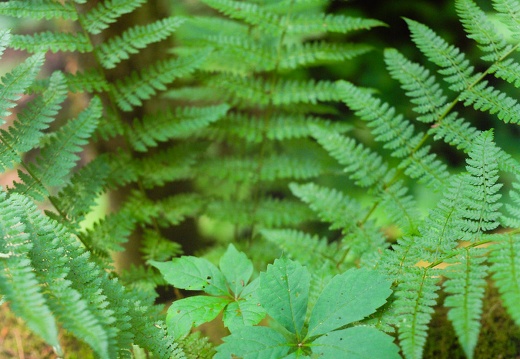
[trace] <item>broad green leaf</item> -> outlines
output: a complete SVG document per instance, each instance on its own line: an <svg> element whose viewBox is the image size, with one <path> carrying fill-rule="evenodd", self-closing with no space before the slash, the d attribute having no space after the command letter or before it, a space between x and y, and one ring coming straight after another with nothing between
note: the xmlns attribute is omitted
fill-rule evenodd
<svg viewBox="0 0 520 359"><path fill-rule="evenodd" d="M225 254L221 257L219 266L227 281L229 287L235 295L235 298L239 296L241 292L247 284L253 273L253 264L244 253L240 252L231 244L230 244Z"/></svg>
<svg viewBox="0 0 520 359"><path fill-rule="evenodd" d="M232 332L244 326L256 324L266 316L265 310L260 303L257 295L259 284L259 278L257 278L244 288L239 298L236 302L232 302L226 307L223 318L225 324Z"/></svg>
<svg viewBox="0 0 520 359"><path fill-rule="evenodd" d="M359 359L400 359L398 346L394 344L392 337L374 328L358 326L342 330L330 332L318 338L311 344L313 356L324 358Z"/></svg>
<svg viewBox="0 0 520 359"><path fill-rule="evenodd" d="M261 303L269 315L285 327L285 328L299 337L304 323L307 308L310 282L310 275L307 269L297 262L284 258L275 260L273 264L268 266L267 271L260 274L260 286L258 294Z"/></svg>
<svg viewBox="0 0 520 359"><path fill-rule="evenodd" d="M282 358L287 355L290 348L286 340L282 334L268 327L263 327L258 326L254 327L245 327L224 338L224 343L217 347L217 353L213 359L228 359L232 358L253 359Z"/></svg>
<svg viewBox="0 0 520 359"><path fill-rule="evenodd" d="M318 335L327 333L347 324L360 320L372 313L379 307L385 303L387 298L391 293L390 287L391 283L380 274L374 271L366 269L352 269L340 275L335 276L324 289L317 301L312 311L309 322L308 338Z"/></svg>
<svg viewBox="0 0 520 359"><path fill-rule="evenodd" d="M205 296L194 296L172 302L174 303L169 307L166 320L170 334L174 336L175 339L185 336L190 331L192 327L197 326L210 321L216 317L229 302L229 299L225 298Z"/></svg>
<svg viewBox="0 0 520 359"><path fill-rule="evenodd" d="M232 301L225 309L223 316L224 325L232 332L233 332L245 326L251 326L259 323L265 316L265 310L260 306L258 302L244 300Z"/></svg>
<svg viewBox="0 0 520 359"><path fill-rule="evenodd" d="M187 256L183 256L179 258L175 258L170 262L165 262L149 261L149 263L159 269L166 281L172 285L178 288L190 290L202 290L208 294L220 296L230 295L226 285L226 281L224 276L217 267L207 260L202 258Z"/></svg>

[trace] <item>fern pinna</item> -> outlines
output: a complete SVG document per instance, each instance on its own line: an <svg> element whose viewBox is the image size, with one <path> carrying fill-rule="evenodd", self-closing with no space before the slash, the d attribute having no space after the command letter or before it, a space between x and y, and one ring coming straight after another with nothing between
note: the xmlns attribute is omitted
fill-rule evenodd
<svg viewBox="0 0 520 359"><path fill-rule="evenodd" d="M520 281L517 272L520 261L518 257L518 179L519 163L496 144L493 131L480 131L456 111L462 106L489 113L510 126L516 126L520 120L517 101L498 87L497 80L504 80L518 88L518 64L513 56L517 48L519 1L493 0L496 16L514 34L509 39L496 29L495 22L471 0L456 0L455 6L468 37L475 40L483 55L478 67L485 69L478 73L461 50L449 44L428 27L410 19L405 19L417 47L437 69L445 84L422 65L409 60L396 49L385 49L384 57L389 73L399 83L412 104L418 123L413 123L374 95L374 91L341 80L336 85L339 96L356 117L365 122L375 141L381 142L389 157L396 157L398 162L375 152L357 139L323 127L316 127L312 135L343 167L352 184L367 189L372 199L367 207L348 194L314 184L293 184L290 189L333 228L341 228L343 233L339 254L320 257L324 263L332 262L332 267L362 265L374 266L393 279L395 288L393 300L368 322L390 331L395 330L405 358L422 358L429 327L441 288L447 296L443 304L448 308L448 315L466 357L473 358L478 344L484 295L489 276L498 288L504 305L514 321L519 326L517 299ZM466 172L451 173L438 154L432 150L434 141L443 141L466 155ZM297 233L265 232L266 236L305 262L309 259L295 247L311 236ZM407 184L413 179L429 189L438 204L425 216L421 215ZM384 249L384 241L368 233L377 233L382 225L398 226L396 241L390 248ZM514 177L509 201L505 196L499 179L502 174ZM317 253L332 253L330 249L318 249ZM363 246L359 247L359 238L363 238Z"/></svg>

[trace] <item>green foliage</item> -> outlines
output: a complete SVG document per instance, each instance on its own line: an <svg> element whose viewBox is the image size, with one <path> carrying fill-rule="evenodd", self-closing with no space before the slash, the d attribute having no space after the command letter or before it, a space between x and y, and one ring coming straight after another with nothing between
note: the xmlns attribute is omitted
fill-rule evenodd
<svg viewBox="0 0 520 359"><path fill-rule="evenodd" d="M169 328L174 337L178 339L187 335L191 328L213 320L222 310L224 325L233 331L244 326L257 324L265 315L264 311L259 305L256 293L258 286L258 280L250 281L253 271L253 265L243 252L239 252L232 244L228 248L220 260L220 269L204 258L182 256L169 262L149 261L152 265L159 269L168 283L182 289L203 291L211 296L194 296L175 301L169 308L166 320Z"/></svg>
<svg viewBox="0 0 520 359"><path fill-rule="evenodd" d="M155 3L138 0L70 1L40 0L1 2L0 15L38 22L28 30L0 30L0 53L23 57L3 74L0 85L0 172L15 175L0 191L0 298L62 357L59 332L62 328L88 345L99 358L250 358L304 358L313 356L351 358L422 358L433 313L443 305L465 357L473 358L478 350L486 288L495 285L509 316L520 326L519 230L520 226L520 167L515 136L520 117L518 99L519 75L520 1L492 0L489 13L471 0L455 0L454 8L467 38L462 51L420 21L405 18L417 56L412 48L388 49L369 55L381 59L396 83L389 94L373 89L387 74L370 69L372 62L361 63L373 45L349 41L365 37L365 31L386 25L377 20L325 10L343 7L324 0L280 0L258 1L204 0L196 5L189 1L166 5L164 19L151 14ZM230 334L216 348L203 336L189 332L196 326L214 320L220 312ZM157 286L167 286L204 293L173 301L166 312L157 304ZM458 157L467 159L465 167L452 165ZM127 248L137 251L139 258L129 260ZM268 314L269 326L255 326ZM110 203L101 209L97 204L100 198Z"/></svg>
<svg viewBox="0 0 520 359"><path fill-rule="evenodd" d="M381 275L373 271L363 270L351 270L332 278L322 292L313 308L307 308L310 285L310 274L308 270L296 262L282 258L269 265L265 273L261 273L258 294L260 302L268 314L277 324L270 327L256 327L246 326L235 331L228 337L224 338L224 343L217 348L216 358L227 358L231 356L237 356L245 358L262 357L298 357L319 355L325 357L360 358L364 357L383 358L399 358L397 345L393 344L391 337L367 326L356 326L345 328L348 324L361 320L381 306L390 294L390 283ZM309 321L305 320L307 310L311 311Z"/></svg>

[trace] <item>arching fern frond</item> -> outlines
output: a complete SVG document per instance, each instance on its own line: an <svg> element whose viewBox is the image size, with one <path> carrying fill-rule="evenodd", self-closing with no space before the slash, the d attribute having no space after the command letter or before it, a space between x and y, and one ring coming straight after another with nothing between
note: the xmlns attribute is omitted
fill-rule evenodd
<svg viewBox="0 0 520 359"><path fill-rule="evenodd" d="M159 90L165 90L167 84L171 83L174 79L185 76L193 72L204 60L206 56L210 53L211 49L207 49L193 55L179 58L160 61L145 69L139 72L134 72L129 76L121 80L116 81L114 88L114 93L117 103L122 110L126 111L130 111L133 107L142 105L142 100L147 100Z"/></svg>
<svg viewBox="0 0 520 359"><path fill-rule="evenodd" d="M202 130L210 124L216 122L225 115L230 107L224 104L215 106L177 108L170 112L164 112L146 116L141 119L135 119L131 127L127 127L127 133L129 141L134 148L139 151L146 151L147 148L157 146L159 142L164 142L170 139L180 139L193 135Z"/></svg>
<svg viewBox="0 0 520 359"><path fill-rule="evenodd" d="M520 300L520 259L518 255L520 248L520 236L517 234L504 234L493 237L496 242L490 248L490 256L489 260L492 264L490 269L495 284L498 288L504 306L516 324L520 326L520 308L518 304Z"/></svg>
<svg viewBox="0 0 520 359"><path fill-rule="evenodd" d="M53 52L64 51L84 53L87 52L91 52L93 48L88 38L83 34L79 33L73 34L74 33L54 32L48 31L29 35L13 35L10 46L15 49L25 50L31 53L42 52L49 50Z"/></svg>
<svg viewBox="0 0 520 359"><path fill-rule="evenodd" d="M49 125L54 119L61 107L62 102L66 99L67 91L64 77L61 73L57 72L51 76L47 90L42 95L37 97L32 101L19 113L18 118L7 130L0 130L0 141L3 145L0 149L0 171L20 163L22 154L37 146L40 140L44 135L43 131L49 127Z"/></svg>
<svg viewBox="0 0 520 359"><path fill-rule="evenodd" d="M33 83L43 63L44 57L42 53L31 56L22 63L18 65L11 71L2 77L0 88L0 97L2 100L0 103L0 124L4 124L6 122L3 118L9 115L8 110L15 106L14 102L15 102L21 98L21 94L25 93L26 89ZM7 41L11 38L5 32L2 40Z"/></svg>
<svg viewBox="0 0 520 359"><path fill-rule="evenodd" d="M43 146L40 153L35 162L27 165L28 174L19 171L19 175L24 183L16 183L16 191L25 194L38 200L43 200L44 197L48 196L48 187L62 185L66 176L79 158L76 154L82 150L81 146L86 144L88 139L96 128L98 121L102 114L101 101L97 98L93 98L89 106L83 111L78 116L75 120L71 121L49 136L47 143Z"/></svg>
<svg viewBox="0 0 520 359"><path fill-rule="evenodd" d="M64 19L75 20L78 18L76 10L72 2L63 2L52 0L33 0L29 2L22 0L14 0L0 3L0 14L13 17L21 18L44 19L48 20L53 19Z"/></svg>
<svg viewBox="0 0 520 359"><path fill-rule="evenodd" d="M473 67L460 50L452 45L450 45L432 30L426 26L410 19L405 19L412 34L412 39L420 50L428 59L441 68L439 71L444 77L445 81L450 84L449 88L456 92L471 88L475 80L479 75L474 75Z"/></svg>
<svg viewBox="0 0 520 359"><path fill-rule="evenodd" d="M496 28L488 16L471 0L457 0L454 4L462 24L467 33L467 37L475 40L481 50L488 54L482 57L483 60L492 62L503 59L501 58L512 50L512 46L508 44L504 38Z"/></svg>
<svg viewBox="0 0 520 359"><path fill-rule="evenodd" d="M11 304L11 309L19 316L24 319L28 326L48 343L59 349L58 332L54 316L47 304L36 276L34 268L29 257L29 252L33 245L29 239L29 235L26 231L19 213L20 198L7 197L6 193L1 190L0 195L0 239L0 261L2 268L0 272L0 291Z"/></svg>
<svg viewBox="0 0 520 359"><path fill-rule="evenodd" d="M131 12L145 2L145 0L105 0L97 3L96 6L80 17L81 22L87 31L92 34L97 34L108 27L112 23L116 21L121 15Z"/></svg>
<svg viewBox="0 0 520 359"><path fill-rule="evenodd" d="M137 53L139 49L144 49L147 45L164 39L171 35L186 19L178 17L171 17L165 19L159 20L153 23L142 26L136 26L132 27L119 36L110 39L100 45L96 50L99 60L105 69L109 69L115 67L117 63L129 58L129 55Z"/></svg>
<svg viewBox="0 0 520 359"><path fill-rule="evenodd" d="M406 95L411 98L411 102L416 106L412 109L420 115L417 119L422 122L429 123L438 121L442 117L445 110L447 98L443 94L442 90L436 80L434 76L430 75L429 71L422 66L412 62L407 59L395 49L386 49L384 53L385 57L385 61L390 75L401 83L401 87L406 91Z"/></svg>

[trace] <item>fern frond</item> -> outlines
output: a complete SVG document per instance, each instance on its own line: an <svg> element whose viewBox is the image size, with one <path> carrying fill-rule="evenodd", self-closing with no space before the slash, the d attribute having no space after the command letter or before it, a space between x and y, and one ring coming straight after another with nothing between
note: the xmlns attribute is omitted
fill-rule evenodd
<svg viewBox="0 0 520 359"><path fill-rule="evenodd" d="M447 279L444 283L444 289L449 294L445 301L444 305L450 309L448 313L448 318L452 323L460 343L465 353L467 358L473 358L474 350L476 346L480 330L480 321L486 284L487 266L483 264L485 260L482 248L461 248L460 254L457 258L458 264L449 267L445 273Z"/></svg>
<svg viewBox="0 0 520 359"><path fill-rule="evenodd" d="M487 85L487 81L483 81L477 85L463 91L460 96L460 100L463 101L465 106L472 105L476 110L487 111L491 114L496 114L499 119L507 123L520 123L520 117L519 113L520 109L520 105L517 100L509 96L505 93L492 87Z"/></svg>
<svg viewBox="0 0 520 359"><path fill-rule="evenodd" d="M492 65L489 71L491 73L496 77L504 80L512 84L518 89L520 86L520 64L513 59L509 58L504 61L496 62Z"/></svg>
<svg viewBox="0 0 520 359"><path fill-rule="evenodd" d="M503 214L501 218L501 223L505 226L512 228L520 228L520 187L519 178L517 174L516 180L512 184L513 189L510 192L511 202L505 205L505 208L508 214Z"/></svg>
<svg viewBox="0 0 520 359"><path fill-rule="evenodd" d="M353 17L341 15L325 14L324 13L317 15L298 15L290 18L287 28L287 33L292 34L298 34L321 33L328 32L344 34L360 30L368 30L375 27L386 26L386 24L380 21L372 19L368 19L360 17Z"/></svg>
<svg viewBox="0 0 520 359"><path fill-rule="evenodd" d="M187 143L170 147L165 150L142 159L135 164L135 171L142 179L142 185L146 188L153 188L159 186L163 186L165 183L180 180L193 178L196 174L194 166L199 156L205 148L196 143Z"/></svg>
<svg viewBox="0 0 520 359"><path fill-rule="evenodd" d="M95 69L90 69L83 72L77 72L74 74L65 74L70 92L83 92L92 93L96 92L100 93L105 92L109 90L109 86L104 76L100 72Z"/></svg>
<svg viewBox="0 0 520 359"><path fill-rule="evenodd" d="M0 104L0 125L5 123L4 117L6 117L10 114L8 110L15 106L14 102L15 102L21 98L21 94L25 93L26 89L32 84L41 68L44 60L44 55L40 53L30 57L16 67L1 78L0 93L0 97L2 100ZM2 40L6 41L10 37L4 33Z"/></svg>
<svg viewBox="0 0 520 359"><path fill-rule="evenodd" d="M146 230L143 236L142 244L140 250L143 255L143 259L149 261L147 260L164 261L171 260L171 258L182 254L182 249L181 245L175 242L169 241L164 238L156 231Z"/></svg>
<svg viewBox="0 0 520 359"><path fill-rule="evenodd" d="M216 200L211 202L207 207L206 213L209 217L226 222L235 223L239 225L249 226L255 224L259 225L261 228L290 227L314 218L313 214L304 204L289 200L282 200L266 198L255 203L247 201L222 201Z"/></svg>
<svg viewBox="0 0 520 359"><path fill-rule="evenodd" d="M432 62L440 67L439 73L443 75L446 82L450 84L449 88L455 92L459 92L472 86L473 82L477 75L474 74L473 67L460 50L452 45L450 45L433 31L425 25L409 19L405 19L412 34L412 38L421 52Z"/></svg>
<svg viewBox="0 0 520 359"><path fill-rule="evenodd" d="M480 49L488 54L482 57L483 60L493 62L500 60L507 53L511 51L512 46L508 44L504 38L496 28L486 14L471 0L456 0L455 6L460 19L467 33L467 37L473 39L477 42Z"/></svg>
<svg viewBox="0 0 520 359"><path fill-rule="evenodd" d="M106 0L97 3L96 6L80 17L82 24L86 31L92 34L97 34L108 27L112 23L116 21L121 15L132 12L135 9L143 4L146 0Z"/></svg>
<svg viewBox="0 0 520 359"><path fill-rule="evenodd" d="M298 261L303 265L309 266L313 268L321 266L323 262L329 260L334 261L333 255L331 255L331 248L329 248L326 238L321 238L300 231L288 229L263 229L261 232L262 236L272 243L279 247L289 257Z"/></svg>
<svg viewBox="0 0 520 359"><path fill-rule="evenodd" d="M312 210L316 212L319 217L322 221L330 223L330 229L340 229L345 232L355 225L359 219L364 217L367 211L358 202L344 194L334 189L325 188L312 183L302 185L294 183L290 183L290 188L293 194L308 204Z"/></svg>
<svg viewBox="0 0 520 359"><path fill-rule="evenodd" d="M497 183L498 177L498 165L497 156L499 151L493 141L493 131L488 131L482 133L476 140L469 154L466 168L470 175L465 178L469 185L468 191L462 212L461 212L465 222L464 230L473 234L478 234L483 232L492 230L498 227L500 214L498 211L502 205L498 201L502 195L498 192L503 184ZM470 238L470 240L475 240L475 238Z"/></svg>
<svg viewBox="0 0 520 359"><path fill-rule="evenodd" d="M297 154L295 155L288 154L280 155L273 154L266 158L261 158L256 156L245 158L243 156L230 158L214 159L199 164L197 171L202 175L216 178L218 180L224 180L234 182L269 181L281 179L307 179L316 177L326 172L327 168L324 163L314 158L303 157ZM262 160L262 166L259 168L258 162Z"/></svg>
<svg viewBox="0 0 520 359"><path fill-rule="evenodd" d="M194 55L179 58L160 61L149 67L139 72L133 72L130 76L116 82L114 88L114 95L120 108L125 111L130 111L133 107L142 105L142 100L147 100L159 90L165 90L167 84L171 83L174 79L185 76L193 72L204 60L209 54L212 49L206 49Z"/></svg>
<svg viewBox="0 0 520 359"><path fill-rule="evenodd" d="M103 257L109 257L109 251L118 252L123 250L122 244L127 242L127 239L134 229L137 221L132 214L127 211L118 211L118 212L108 215L101 220L95 223L93 227L86 230L82 235L83 240L88 244L90 248L95 248L97 254Z"/></svg>
<svg viewBox="0 0 520 359"><path fill-rule="evenodd" d="M9 44L9 42L11 38L11 34L10 30L6 29L1 29L0 32L0 57L3 56L4 53Z"/></svg>
<svg viewBox="0 0 520 359"><path fill-rule="evenodd" d="M0 291L10 303L11 308L15 314L24 319L30 329L52 346L59 347L58 334L55 319L44 297L29 256L29 252L33 245L26 231L19 213L20 197L7 197L5 192L1 191L0 196L0 240L0 262L2 269L0 273Z"/></svg>
<svg viewBox="0 0 520 359"><path fill-rule="evenodd" d="M62 212L67 214L67 218L73 223L77 223L81 222L94 204L97 198L107 186L108 177L110 173L110 164L108 156L100 155L83 167L73 175L69 183L56 195L55 200Z"/></svg>
<svg viewBox="0 0 520 359"><path fill-rule="evenodd" d="M503 303L509 314L518 326L520 323L520 306L517 305L520 301L520 259L518 255L520 248L520 236L517 234L506 234L494 236L496 242L490 248L489 260L492 264L490 269L492 273L492 277L499 291Z"/></svg>
<svg viewBox="0 0 520 359"><path fill-rule="evenodd" d="M392 156L405 159L399 167L405 168L405 173L412 178L417 178L435 189L443 188L448 175L446 165L439 161L434 154L429 154L429 146L420 147L423 136L422 132L416 134L413 125L401 116L395 114L395 109L373 97L367 92L362 90L347 82L342 81L338 83L338 90L343 101L362 119L368 122L376 141L386 142L384 147L392 150Z"/></svg>
<svg viewBox="0 0 520 359"><path fill-rule="evenodd" d="M48 286L47 294L49 306L56 317L62 323L64 328L90 345L99 356L105 358L110 357L107 338L108 334L106 330L92 312L87 301L82 297L81 293L72 287L72 283L67 277L69 273L68 263L69 259L66 255L64 256L65 251L61 244L61 237L68 236L64 229L59 227L57 223L42 215L37 209L35 205L25 198L23 204L26 214L24 221L29 226L25 230L31 234L34 245L31 251L32 262L36 270L40 275L40 280ZM48 267L51 262L53 267ZM13 193L13 197L18 196Z"/></svg>
<svg viewBox="0 0 520 359"><path fill-rule="evenodd" d="M418 359L422 358L423 349L426 341L428 326L434 311L433 307L436 305L437 291L439 289L438 280L434 274L435 270L425 268L411 267L406 269L397 288L395 306L395 314L399 321L398 326L398 336L405 358L410 359Z"/></svg>
<svg viewBox="0 0 520 359"><path fill-rule="evenodd" d="M465 151L469 151L475 139L479 136L480 132L468 122L462 118L458 118L457 112L453 112L448 115L436 126L432 127L429 131L429 133L433 134L435 140L443 140L449 144Z"/></svg>
<svg viewBox="0 0 520 359"><path fill-rule="evenodd" d="M339 134L335 131L327 130L317 126L312 126L312 135L325 150L342 165L346 166L343 171L350 173L350 178L355 181L356 185L363 187L369 187L383 180L388 172L388 166L379 155L366 148L353 139Z"/></svg>
<svg viewBox="0 0 520 359"><path fill-rule="evenodd" d="M130 28L119 36L109 39L96 48L96 53L99 60L105 69L109 69L113 68L121 61L129 58L130 54L138 53L138 49L143 49L149 44L163 40L172 34L186 19L178 17L170 17L142 26L135 26Z"/></svg>
<svg viewBox="0 0 520 359"><path fill-rule="evenodd" d="M435 122L442 118L446 107L447 100L442 91L434 76L430 75L429 71L422 66L412 62L407 59L395 49L386 49L384 53L385 57L385 61L390 75L401 83L401 87L406 91L406 95L411 98L411 102L416 105L413 110L422 116L416 118L422 122L428 123Z"/></svg>
<svg viewBox="0 0 520 359"><path fill-rule="evenodd" d="M520 32L519 28L520 22L520 4L515 0L493 0L492 2L494 9L498 12L497 16L500 21L508 27L508 29L513 35L516 39L520 37Z"/></svg>
<svg viewBox="0 0 520 359"><path fill-rule="evenodd" d="M19 171L20 178L22 178L25 183L16 183L16 190L21 193L26 194L38 200L42 200L48 194L46 186L58 186L63 184L64 178L74 166L79 157L75 154L81 151L81 146L85 145L88 139L96 128L98 121L102 114L102 106L99 98L93 98L87 108L81 112L75 120L69 121L61 128L50 136L46 145L42 147L41 152L34 163L29 164L27 168L30 172L30 176Z"/></svg>
<svg viewBox="0 0 520 359"><path fill-rule="evenodd" d="M0 172L15 165L21 162L21 155L35 147L43 136L43 132L54 119L61 107L61 103L66 99L67 93L64 76L58 72L54 72L50 79L48 88L42 95L35 98L18 116L18 118L8 130L0 130L0 141L3 145L0 149Z"/></svg>
<svg viewBox="0 0 520 359"><path fill-rule="evenodd" d="M14 49L27 51L31 53L44 52L49 50L55 53L59 51L78 52L82 53L91 52L93 49L89 39L83 34L79 33L73 34L74 33L54 32L48 31L29 35L12 35L12 39L10 45Z"/></svg>
<svg viewBox="0 0 520 359"><path fill-rule="evenodd" d="M287 69L294 69L303 67L320 65L348 60L361 55L370 51L372 47L361 44L337 44L321 41L318 42L295 44L284 49L278 67L280 70Z"/></svg>
<svg viewBox="0 0 520 359"><path fill-rule="evenodd" d="M215 122L225 115L229 108L227 105L216 105L218 106L177 108L175 111L159 113L143 117L141 120L134 120L132 127L127 127L127 134L132 147L139 151L145 151L150 147L156 147L159 142L164 142L170 139L176 139L185 138L203 129L210 124Z"/></svg>
<svg viewBox="0 0 520 359"><path fill-rule="evenodd" d="M268 34L274 35L278 35L282 33L284 29L282 19L282 17L268 11L263 10L258 4L227 0L201 0L206 4L214 8L233 19L237 19L242 20L248 24L257 26Z"/></svg>
<svg viewBox="0 0 520 359"><path fill-rule="evenodd" d="M279 141L294 139L306 138L310 136L314 133L313 128L314 126L329 128L331 132L341 134L347 132L353 128L350 124L343 122L329 122L318 117L311 116L300 114L275 113L270 117L268 122L263 128L259 128L258 123L263 119L256 116L237 112L232 112L212 126L204 131L209 138L218 140L227 139L231 141L238 139L253 143L260 143L266 138L270 140Z"/></svg>
<svg viewBox="0 0 520 359"><path fill-rule="evenodd" d="M48 20L53 19L62 19L77 20L78 16L73 3L69 2L63 2L52 0L33 0L29 2L22 0L14 0L0 3L0 14L13 17L21 18L44 19Z"/></svg>
<svg viewBox="0 0 520 359"><path fill-rule="evenodd" d="M252 104L265 106L271 104L276 106L283 105L292 105L300 103L306 103L315 104L319 101L333 101L339 99L337 93L335 85L331 82L327 81L293 81L281 80L274 84L266 80L234 76L216 76L209 80L209 85L218 88L224 88L227 92L231 94L230 99L235 101L240 100L247 104Z"/></svg>

